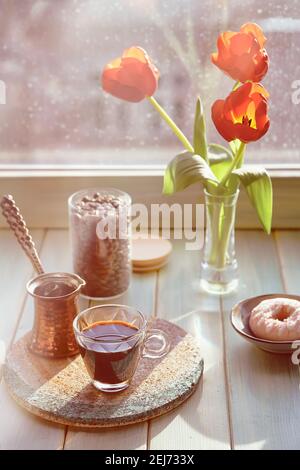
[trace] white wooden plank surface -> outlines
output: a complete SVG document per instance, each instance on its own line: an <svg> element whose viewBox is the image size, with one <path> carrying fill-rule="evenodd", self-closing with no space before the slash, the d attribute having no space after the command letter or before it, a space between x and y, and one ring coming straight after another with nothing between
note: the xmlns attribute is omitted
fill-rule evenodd
<svg viewBox="0 0 300 470"><path fill-rule="evenodd" d="M6 449L59 449L63 447L65 431L65 427L56 425L37 418L27 412L17 405L8 394L4 383L1 383L0 390L0 408L1 412L0 429L0 438L1 448ZM44 266L47 271L62 270L70 270L70 265L66 231L54 230L47 233L44 239L40 255ZM24 306L18 327L16 331L15 339L17 339L26 332L31 329L33 318L33 300L27 296L25 301ZM22 261L27 266L27 261L23 256ZM25 281L23 284L24 299L25 291ZM6 256L11 256L9 251ZM37 236L33 233L35 240Z"/></svg>
<svg viewBox="0 0 300 470"><path fill-rule="evenodd" d="M1 304L0 327L0 349L1 353L0 362L0 367L4 357L4 352L8 347L14 333L20 313L24 303L26 295L26 291L25 286L27 281L31 278L33 271L31 264L24 253L10 230L4 229L0 231L0 290ZM43 238L43 230L33 230L32 234L36 243L38 248ZM0 371L0 379L1 377L1 369Z"/></svg>
<svg viewBox="0 0 300 470"><path fill-rule="evenodd" d="M230 437L223 363L223 345L219 301L217 297L212 297L200 292L197 280L199 283L200 256L199 252L185 251L183 241L173 241L174 250L169 265L160 271L158 286L157 315L177 323L199 339L202 348L205 365L204 379L203 383L189 400L178 409L169 414L151 422L149 438L151 449L228 449L230 445Z"/></svg>
<svg viewBox="0 0 300 470"><path fill-rule="evenodd" d="M5 385L2 380L0 387L0 408L1 412L0 429L0 450L57 450L62 448L64 440L64 427L43 421L19 407L8 394Z"/></svg>
<svg viewBox="0 0 300 470"><path fill-rule="evenodd" d="M127 427L110 430L78 431L75 429L69 428L65 445L65 450L145 450L147 441L147 423L143 423L139 424L133 425Z"/></svg>
<svg viewBox="0 0 300 470"><path fill-rule="evenodd" d="M263 233L254 231L250 232L239 232L237 236L238 257L240 268L241 281L238 293L234 296L223 299L222 303L226 345L226 361L229 379L231 416L233 432L233 446L238 449L290 449L299 448L300 438L300 399L298 373L297 369L292 364L289 356L282 356L270 354L259 350L243 340L232 328L229 320L230 310L234 303L244 298L265 293L278 293L283 292L279 263L274 240Z"/></svg>
<svg viewBox="0 0 300 470"><path fill-rule="evenodd" d="M300 447L300 407L299 372L296 366L292 365L289 358L262 352L247 343L235 333L229 322L229 313L233 304L241 298L268 292L281 292L285 287L288 292L299 294L300 232L276 232L277 247L272 237L268 237L261 232L240 232L237 237L238 257L240 266L241 282L238 293L220 300L216 297L208 297L196 290L194 284L199 276L200 257L198 252L184 252L181 242L174 242L174 251L170 264L160 272L156 286L156 275L135 275L130 291L118 301L136 306L149 315L155 310L158 315L176 322L201 340L205 362L204 385L181 407L170 414L151 422L147 439L147 423L109 431L85 432L70 429L66 434L65 449L145 449L148 441L150 449L208 449L229 448L231 443L236 449L294 449ZM16 332L17 339L31 327L33 307L31 301L25 299L25 284L32 274L30 265L9 232L0 230L1 296L1 310L8 315L0 317L0 338L7 346ZM60 449L64 444L65 428L48 423L32 416L17 406L7 394L3 382L0 386L0 449ZM67 231L59 230L49 230L45 238L41 255L47 270L71 270L69 243ZM34 236L39 244L43 236L42 231L35 231ZM229 384L225 383L225 371L229 378ZM226 351L226 362L223 356L223 346ZM226 394L227 386L229 391L229 401ZM225 339L224 346L222 332L223 328ZM229 420L228 409L231 413ZM23 314L18 322L22 310Z"/></svg>
<svg viewBox="0 0 300 470"><path fill-rule="evenodd" d="M280 231L275 233L280 264L284 287L287 293L300 295L300 231Z"/></svg>

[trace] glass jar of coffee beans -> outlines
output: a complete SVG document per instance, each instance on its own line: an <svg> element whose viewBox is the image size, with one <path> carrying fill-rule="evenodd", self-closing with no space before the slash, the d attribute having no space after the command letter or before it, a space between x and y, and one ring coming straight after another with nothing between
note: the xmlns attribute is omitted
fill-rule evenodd
<svg viewBox="0 0 300 470"><path fill-rule="evenodd" d="M120 190L110 189L92 189L84 190L74 193L69 199L69 218L74 272L86 281L86 285L82 290L82 294L89 298L103 299L118 296L125 292L129 288L131 273L130 244L130 215L131 199L129 195Z"/></svg>

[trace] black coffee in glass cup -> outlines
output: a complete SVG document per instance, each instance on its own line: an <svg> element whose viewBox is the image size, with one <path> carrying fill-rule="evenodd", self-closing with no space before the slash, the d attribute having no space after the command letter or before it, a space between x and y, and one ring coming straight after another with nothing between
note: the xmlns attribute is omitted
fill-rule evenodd
<svg viewBox="0 0 300 470"><path fill-rule="evenodd" d="M132 307L121 305L101 305L84 310L76 317L73 324L76 339L85 365L95 387L99 390L105 392L118 392L127 388L135 372L141 357L146 357L154 359L162 357L168 353L170 345L167 335L159 329L150 329L146 319L142 313Z"/></svg>

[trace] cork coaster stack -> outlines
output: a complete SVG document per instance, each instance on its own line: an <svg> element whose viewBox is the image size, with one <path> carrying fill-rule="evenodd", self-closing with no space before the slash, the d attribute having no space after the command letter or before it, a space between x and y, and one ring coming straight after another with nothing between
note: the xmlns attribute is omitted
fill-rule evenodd
<svg viewBox="0 0 300 470"><path fill-rule="evenodd" d="M160 269L167 264L172 251L172 245L170 241L158 238L137 238L132 240L132 253L131 257L132 261L133 271L139 273L152 271Z"/></svg>
<svg viewBox="0 0 300 470"><path fill-rule="evenodd" d="M63 424L81 427L102 428L132 424L150 419L161 415L173 409L185 401L195 390L203 371L203 362L198 343L193 337L177 326L164 320L157 320L153 322L153 327L161 329L168 334L171 340L171 348L168 355L160 359L142 358L129 388L120 393L112 394L106 394L98 391L92 386L80 356L73 358L54 360L47 360L34 355L28 349L29 333L19 340L12 348L7 356L4 372L5 381L12 396L19 404L34 414L47 420Z"/></svg>

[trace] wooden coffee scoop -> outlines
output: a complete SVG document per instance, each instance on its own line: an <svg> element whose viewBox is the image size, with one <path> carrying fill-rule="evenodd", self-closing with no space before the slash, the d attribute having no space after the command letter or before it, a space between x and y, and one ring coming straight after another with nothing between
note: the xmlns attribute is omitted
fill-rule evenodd
<svg viewBox="0 0 300 470"><path fill-rule="evenodd" d="M2 209L3 216L4 216L22 248L30 260L37 274L42 274L45 272L35 247L35 245L27 227L26 223L20 212L20 211L11 195L4 195L1 200L0 205Z"/></svg>

